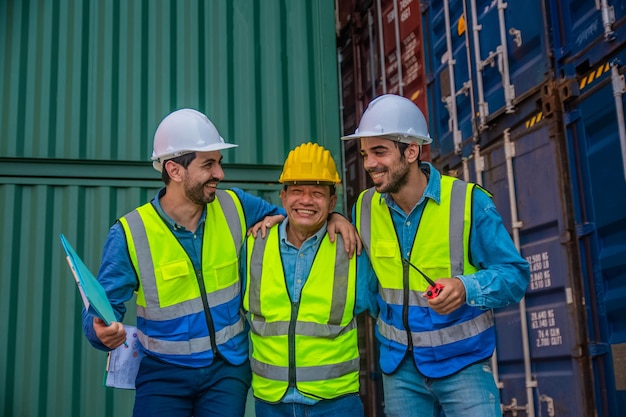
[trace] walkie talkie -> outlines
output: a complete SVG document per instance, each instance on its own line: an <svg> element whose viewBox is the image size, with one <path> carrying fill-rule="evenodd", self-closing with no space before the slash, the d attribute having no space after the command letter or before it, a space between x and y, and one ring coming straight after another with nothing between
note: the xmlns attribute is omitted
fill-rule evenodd
<svg viewBox="0 0 626 417"><path fill-rule="evenodd" d="M426 298L431 299L437 297L441 292L444 287L443 285L436 283L429 277L418 268L409 261L403 258L402 260L417 271L421 275L423 276L428 283L430 285L426 291Z"/></svg>

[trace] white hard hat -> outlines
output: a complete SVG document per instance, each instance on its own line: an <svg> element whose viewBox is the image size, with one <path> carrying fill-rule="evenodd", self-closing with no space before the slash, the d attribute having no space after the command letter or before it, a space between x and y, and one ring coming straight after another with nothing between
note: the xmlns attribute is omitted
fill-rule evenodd
<svg viewBox="0 0 626 417"><path fill-rule="evenodd" d="M405 143L415 142L421 145L428 144L432 142L424 115L412 101L402 96L391 94L387 94L378 97L370 102L361 119L359 125L354 134L341 137L342 140L354 139L366 137L379 137Z"/></svg>
<svg viewBox="0 0 626 417"><path fill-rule="evenodd" d="M203 152L220 150L239 146L235 144L226 143L210 120L202 113L192 109L184 108L171 113L162 120L157 129L154 136L152 159L154 168L158 171L162 171L164 161L178 156L197 151Z"/></svg>

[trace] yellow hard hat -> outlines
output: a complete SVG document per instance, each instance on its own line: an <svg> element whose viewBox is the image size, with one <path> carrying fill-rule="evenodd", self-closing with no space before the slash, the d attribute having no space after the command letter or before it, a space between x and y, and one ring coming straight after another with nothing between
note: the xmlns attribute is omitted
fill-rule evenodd
<svg viewBox="0 0 626 417"><path fill-rule="evenodd" d="M290 152L284 164L283 171L278 182L290 185L301 184L310 184L331 185L340 183L340 179L336 167L336 165L329 151L317 144L309 142L298 146Z"/></svg>

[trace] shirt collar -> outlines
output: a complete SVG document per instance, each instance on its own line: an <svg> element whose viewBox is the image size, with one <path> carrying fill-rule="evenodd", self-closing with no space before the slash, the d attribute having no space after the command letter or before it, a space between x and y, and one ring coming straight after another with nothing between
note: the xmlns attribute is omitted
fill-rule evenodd
<svg viewBox="0 0 626 417"><path fill-rule="evenodd" d="M314 235L310 237L304 242L303 247L306 243L306 245L318 246L321 241L323 237L326 232L327 226L327 222L325 222L321 228ZM286 228L289 220L287 216L279 226L279 237L281 244L292 246L295 246L287 240L287 232Z"/></svg>

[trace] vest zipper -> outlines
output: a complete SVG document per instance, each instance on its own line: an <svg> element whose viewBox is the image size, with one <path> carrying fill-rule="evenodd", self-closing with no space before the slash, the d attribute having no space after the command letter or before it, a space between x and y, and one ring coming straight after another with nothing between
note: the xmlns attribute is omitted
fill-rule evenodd
<svg viewBox="0 0 626 417"><path fill-rule="evenodd" d="M409 303L409 264L403 260L403 300L402 317L404 326L406 330L407 336L407 342L408 350L410 353L413 349L413 346L411 334L408 317Z"/></svg>
<svg viewBox="0 0 626 417"><path fill-rule="evenodd" d="M216 342L216 337L214 323L211 315L210 310L208 303L206 291L201 270L196 269L195 272L200 291L205 314L205 318L207 323L208 328L211 342L211 348L215 356L219 355Z"/></svg>
<svg viewBox="0 0 626 417"><path fill-rule="evenodd" d="M288 334L289 368L288 375L289 387L296 387L296 374L295 370L296 366L295 355L296 355L295 342L295 331L299 306L299 302L291 302L291 316L288 330Z"/></svg>

